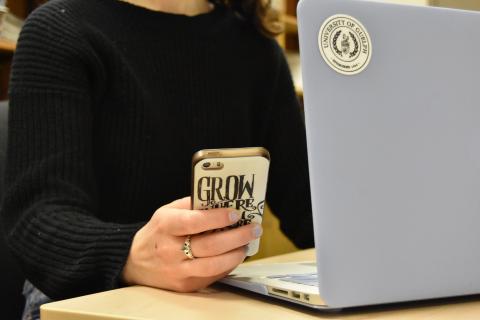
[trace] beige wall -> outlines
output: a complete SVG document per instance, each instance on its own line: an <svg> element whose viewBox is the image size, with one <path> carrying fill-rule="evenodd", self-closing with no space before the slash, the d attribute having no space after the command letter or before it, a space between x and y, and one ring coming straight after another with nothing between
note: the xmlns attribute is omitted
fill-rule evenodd
<svg viewBox="0 0 480 320"><path fill-rule="evenodd" d="M378 0L380 1L396 3L405 4L423 5L427 5L429 4L429 0Z"/></svg>
<svg viewBox="0 0 480 320"><path fill-rule="evenodd" d="M431 4L439 6L449 7L456 8L472 10L480 10L480 1L478 0L430 0Z"/></svg>
<svg viewBox="0 0 480 320"><path fill-rule="evenodd" d="M389 2L396 3L405 4L426 5L430 5L446 7L465 9L474 10L480 10L480 0L376 0L379 1Z"/></svg>

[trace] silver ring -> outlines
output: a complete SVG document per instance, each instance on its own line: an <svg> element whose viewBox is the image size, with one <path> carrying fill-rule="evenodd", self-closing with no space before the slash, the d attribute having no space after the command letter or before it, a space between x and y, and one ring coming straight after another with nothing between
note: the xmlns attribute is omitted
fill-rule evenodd
<svg viewBox="0 0 480 320"><path fill-rule="evenodd" d="M195 257L192 252L191 245L191 237L192 236L188 235L183 245L182 250L186 256L190 259L195 259Z"/></svg>

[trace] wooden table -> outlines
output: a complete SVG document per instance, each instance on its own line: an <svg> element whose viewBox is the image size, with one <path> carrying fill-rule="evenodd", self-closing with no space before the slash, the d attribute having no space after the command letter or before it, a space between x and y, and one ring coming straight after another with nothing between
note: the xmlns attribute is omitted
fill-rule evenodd
<svg viewBox="0 0 480 320"><path fill-rule="evenodd" d="M382 319L429 319L480 319L480 296L447 299L383 306L356 308L338 313L315 311L302 307L235 289L222 285L215 285L199 293L183 294L140 286L124 288L81 297L47 304L41 307L41 320L58 320L129 319L133 320L148 319L230 319L252 320L257 319L267 320L282 319L294 320L299 319L351 319L355 320ZM314 250L307 250L299 252L255 261L250 263L302 261L314 260Z"/></svg>

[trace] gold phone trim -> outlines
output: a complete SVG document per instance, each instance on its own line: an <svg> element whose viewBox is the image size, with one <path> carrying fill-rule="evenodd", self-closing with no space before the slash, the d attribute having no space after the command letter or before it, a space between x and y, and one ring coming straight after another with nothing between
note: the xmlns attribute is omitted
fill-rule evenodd
<svg viewBox="0 0 480 320"><path fill-rule="evenodd" d="M201 161L205 159L214 158L224 158L247 157L251 157L258 156L263 157L270 161L270 155L267 149L260 147L246 147L244 148L234 148L212 149L207 149L201 150L195 153L192 158L191 179L191 209L193 209L193 202L194 182L195 184L194 177L195 177L194 172L196 164Z"/></svg>

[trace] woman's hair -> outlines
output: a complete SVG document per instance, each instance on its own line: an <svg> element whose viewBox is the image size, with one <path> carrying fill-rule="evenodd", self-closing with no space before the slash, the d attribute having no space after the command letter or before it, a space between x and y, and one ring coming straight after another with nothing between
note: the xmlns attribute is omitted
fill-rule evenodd
<svg viewBox="0 0 480 320"><path fill-rule="evenodd" d="M262 34L273 37L283 32L283 26L280 21L280 16L278 12L271 7L271 0L208 0L216 5L222 5L230 8L242 18L255 26Z"/></svg>

